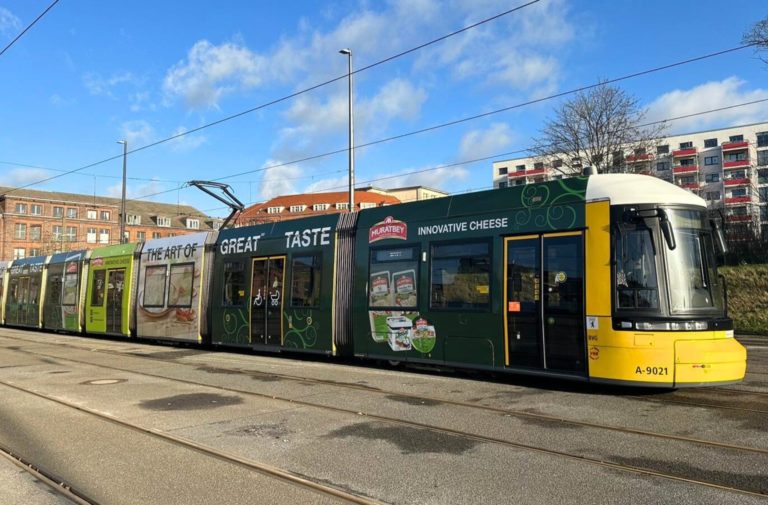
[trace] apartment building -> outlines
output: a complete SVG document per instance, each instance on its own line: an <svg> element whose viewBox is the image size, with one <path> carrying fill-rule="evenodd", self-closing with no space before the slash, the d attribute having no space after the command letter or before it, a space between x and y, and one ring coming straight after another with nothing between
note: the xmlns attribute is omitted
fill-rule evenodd
<svg viewBox="0 0 768 505"><path fill-rule="evenodd" d="M80 249L90 249L101 246L119 243L121 199L115 198L0 187L0 260L10 260ZM126 200L126 236L128 241L134 242L217 229L221 223L220 219L209 217L190 206L141 201Z"/></svg>
<svg viewBox="0 0 768 505"><path fill-rule="evenodd" d="M349 192L337 192L311 193L279 196L262 203L256 204L247 208L235 218L235 226L243 226L294 219L316 215L331 214L349 211ZM418 186L389 190L372 187L360 188L355 190L355 211L381 206L398 204L403 202L430 199L448 195L438 190Z"/></svg>
<svg viewBox="0 0 768 505"><path fill-rule="evenodd" d="M619 153L615 161L614 171L640 173L655 176L671 182L704 198L710 208L723 208L731 229L738 229L752 236L760 235L768 241L768 122L670 136L659 140L653 152L635 152ZM561 178L565 176L556 167L550 166L533 157L497 161L493 163L493 185L498 188Z"/></svg>

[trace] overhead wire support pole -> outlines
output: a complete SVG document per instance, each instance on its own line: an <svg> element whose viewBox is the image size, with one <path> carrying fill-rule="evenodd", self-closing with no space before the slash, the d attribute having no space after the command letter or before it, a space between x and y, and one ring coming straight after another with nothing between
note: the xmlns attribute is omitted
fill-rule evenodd
<svg viewBox="0 0 768 505"><path fill-rule="evenodd" d="M242 212L246 206L231 192L231 187L226 184L217 182L209 181L194 180L188 182L187 185L196 187L229 207L231 211L229 215L222 224L221 229L226 228L230 221L238 212ZM225 195L223 196L215 193L208 188L217 188Z"/></svg>

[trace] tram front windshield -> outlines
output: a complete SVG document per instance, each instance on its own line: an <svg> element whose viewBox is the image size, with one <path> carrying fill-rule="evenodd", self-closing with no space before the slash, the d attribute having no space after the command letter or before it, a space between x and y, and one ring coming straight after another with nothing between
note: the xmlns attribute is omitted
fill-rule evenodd
<svg viewBox="0 0 768 505"><path fill-rule="evenodd" d="M676 247L671 249L661 233L658 218L644 218L631 223L623 222L614 238L614 248L616 271L617 309L634 309L645 312L667 313L671 315L694 314L724 315L722 288L719 284L715 263L712 235L703 210L664 209L672 226ZM665 280L667 289L663 289Z"/></svg>

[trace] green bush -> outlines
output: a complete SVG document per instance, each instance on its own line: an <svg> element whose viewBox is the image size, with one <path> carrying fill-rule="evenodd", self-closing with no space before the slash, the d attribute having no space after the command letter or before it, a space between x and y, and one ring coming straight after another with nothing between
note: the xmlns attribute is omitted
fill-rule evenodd
<svg viewBox="0 0 768 505"><path fill-rule="evenodd" d="M726 277L728 292L728 314L734 321L735 330L737 334L755 334L768 335L768 264L746 265L722 267L718 270Z"/></svg>

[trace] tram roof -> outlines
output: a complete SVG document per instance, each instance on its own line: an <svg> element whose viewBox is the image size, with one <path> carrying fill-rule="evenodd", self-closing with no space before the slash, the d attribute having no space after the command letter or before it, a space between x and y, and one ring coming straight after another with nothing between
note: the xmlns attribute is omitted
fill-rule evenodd
<svg viewBox="0 0 768 505"><path fill-rule="evenodd" d="M690 192L675 185L652 176L633 174L602 174L590 176L587 183L586 201L607 200L614 205L649 204L679 204L706 207L706 201Z"/></svg>

